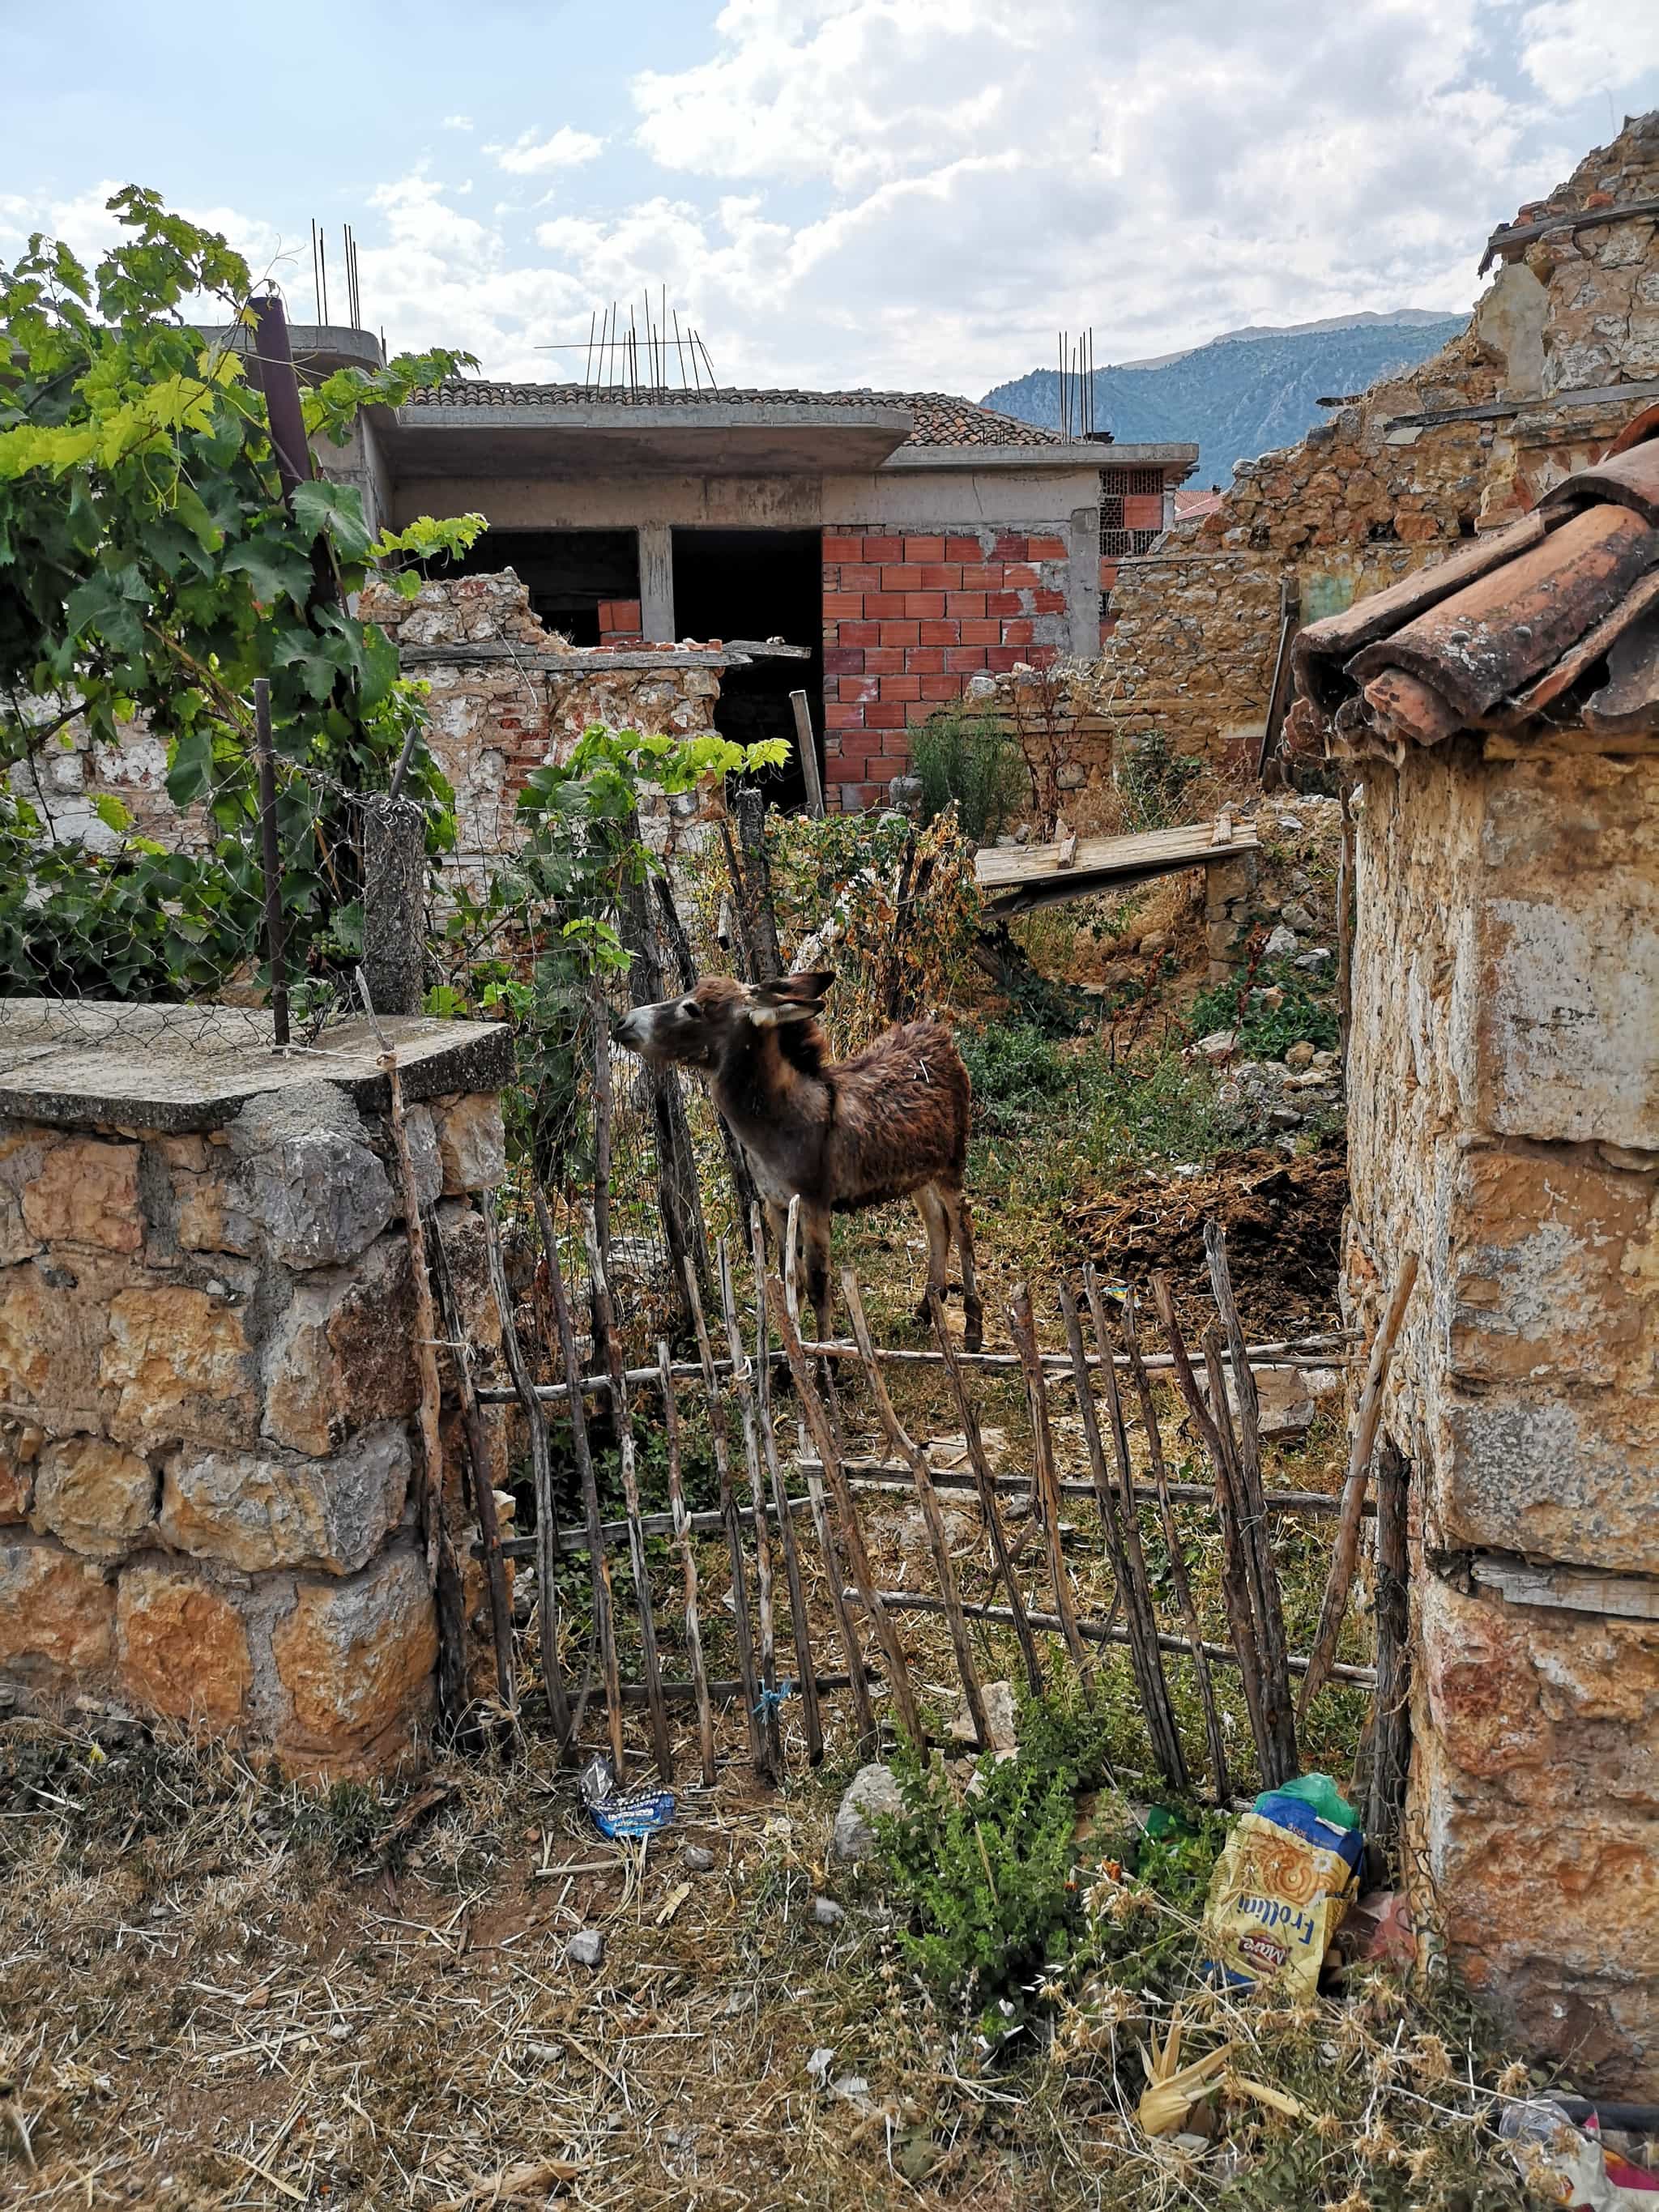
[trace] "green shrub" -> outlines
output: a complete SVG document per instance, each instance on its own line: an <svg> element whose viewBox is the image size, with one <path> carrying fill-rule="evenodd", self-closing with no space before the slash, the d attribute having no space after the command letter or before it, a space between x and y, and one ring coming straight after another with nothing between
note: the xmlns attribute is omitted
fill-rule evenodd
<svg viewBox="0 0 1659 2212"><path fill-rule="evenodd" d="M1031 799L1030 777L1017 742L994 715L973 714L961 708L945 710L910 732L912 772L921 783L923 818L930 821L954 803L963 835L975 846L992 842Z"/></svg>
<svg viewBox="0 0 1659 2212"><path fill-rule="evenodd" d="M976 1034L962 1032L957 1042L973 1084L973 1127L979 1137L1028 1136L1042 1127L1052 1133L1052 1144L1024 1148L1010 1164L1018 1181L1052 1175L1065 1182L1082 1165L1109 1182L1127 1169L1164 1162L1184 1163L1209 1158L1219 1149L1224 1134L1211 1072L1172 1051L1146 1051L1131 1059L1115 1060L1097 1042L1066 1049L1036 1023L1024 1020L988 1025Z"/></svg>
<svg viewBox="0 0 1659 2212"><path fill-rule="evenodd" d="M1264 962L1247 984L1223 983L1206 990L1193 1001L1186 1016L1191 1034L1196 1038L1222 1029L1237 1030L1241 1051L1255 1059L1279 1060L1294 1044L1305 1041L1318 1049L1334 1049L1340 1041L1340 1024L1328 993L1310 988L1308 976L1288 961ZM1256 994L1265 988L1277 989L1284 994L1279 1005L1266 1004Z"/></svg>
<svg viewBox="0 0 1659 2212"><path fill-rule="evenodd" d="M1172 754L1163 732L1154 730L1135 741L1128 750L1117 779L1131 829L1144 832L1176 825L1188 818L1189 787L1208 773L1208 764L1200 757Z"/></svg>

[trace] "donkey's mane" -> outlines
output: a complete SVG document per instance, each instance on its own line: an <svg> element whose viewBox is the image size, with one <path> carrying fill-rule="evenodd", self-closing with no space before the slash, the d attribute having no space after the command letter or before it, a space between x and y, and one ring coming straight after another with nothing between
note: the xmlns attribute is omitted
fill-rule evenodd
<svg viewBox="0 0 1659 2212"><path fill-rule="evenodd" d="M805 1075L816 1078L823 1073L829 1054L829 1042L816 1019L805 1022L786 1022L775 1030L781 1056L791 1066Z"/></svg>

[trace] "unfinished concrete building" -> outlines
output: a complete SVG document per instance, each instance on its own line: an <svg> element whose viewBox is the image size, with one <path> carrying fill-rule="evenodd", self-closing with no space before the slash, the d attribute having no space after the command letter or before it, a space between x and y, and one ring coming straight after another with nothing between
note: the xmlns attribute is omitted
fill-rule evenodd
<svg viewBox="0 0 1659 2212"><path fill-rule="evenodd" d="M974 676L1098 653L1103 605L1121 557L1149 546L1173 516L1173 491L1196 464L1196 447L1067 439L946 395L888 392L602 388L465 380L445 386L404 408L372 413L349 449L320 455L329 475L360 481L371 514L399 525L422 514L483 513L490 526L464 566L474 574L514 568L538 617L580 648L734 639L777 640L805 651L805 661L757 656L724 672L714 720L733 738L795 735L787 693L805 687L812 699L830 805L850 810L874 804L908 762L908 729L961 696ZM379 357L367 333L298 330L295 348L308 366ZM799 765L776 792L786 805L803 795Z"/></svg>

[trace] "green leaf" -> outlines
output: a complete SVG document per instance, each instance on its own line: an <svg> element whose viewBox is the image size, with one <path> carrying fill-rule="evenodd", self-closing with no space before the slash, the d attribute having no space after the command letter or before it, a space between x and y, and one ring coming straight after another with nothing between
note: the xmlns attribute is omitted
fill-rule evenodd
<svg viewBox="0 0 1659 2212"><path fill-rule="evenodd" d="M94 812L106 827L118 836L122 835L131 826L134 817L123 801L113 793L102 793L94 796L92 802Z"/></svg>
<svg viewBox="0 0 1659 2212"><path fill-rule="evenodd" d="M228 572L247 575L257 602L269 609L284 596L303 607L308 593L313 574L310 562L296 548L263 538L250 539L232 546L223 556L221 566Z"/></svg>
<svg viewBox="0 0 1659 2212"><path fill-rule="evenodd" d="M372 541L363 515L362 495L357 488L319 479L295 486L290 501L295 523L308 540L326 533L342 559L351 561L364 559L370 552Z"/></svg>
<svg viewBox="0 0 1659 2212"><path fill-rule="evenodd" d="M212 776L212 745L210 734L205 728L197 727L185 732L177 739L166 780L167 793L175 805L185 809L202 797L210 787Z"/></svg>

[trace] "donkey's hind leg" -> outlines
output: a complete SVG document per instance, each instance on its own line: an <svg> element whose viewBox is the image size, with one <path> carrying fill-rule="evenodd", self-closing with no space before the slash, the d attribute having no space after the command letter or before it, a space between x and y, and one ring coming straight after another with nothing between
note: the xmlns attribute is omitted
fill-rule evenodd
<svg viewBox="0 0 1659 2212"><path fill-rule="evenodd" d="M969 1203L965 1191L959 1187L941 1192L951 1231L956 1241L962 1270L964 1315L964 1350L975 1353L982 1348L983 1309L977 1286L975 1259Z"/></svg>
<svg viewBox="0 0 1659 2212"><path fill-rule="evenodd" d="M929 1289L937 1293L943 1305L948 1292L948 1268L951 1225L948 1203L936 1184L927 1184L916 1192L915 1200L927 1231L928 1245L927 1277ZM915 1319L924 1324L929 1320L928 1301L925 1296L916 1309Z"/></svg>

